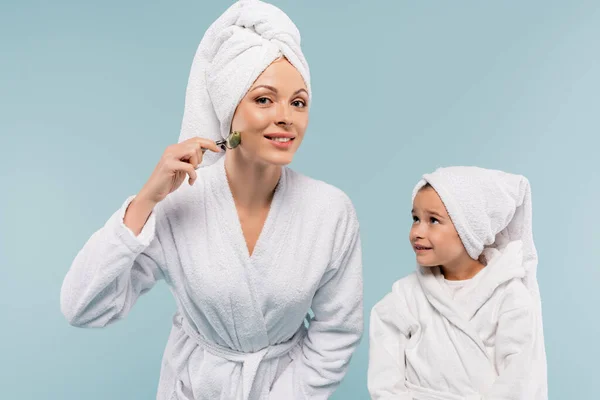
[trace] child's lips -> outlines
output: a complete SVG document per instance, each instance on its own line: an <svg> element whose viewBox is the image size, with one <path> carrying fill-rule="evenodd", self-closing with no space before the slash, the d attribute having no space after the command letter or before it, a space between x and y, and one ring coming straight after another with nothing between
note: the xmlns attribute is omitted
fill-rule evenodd
<svg viewBox="0 0 600 400"><path fill-rule="evenodd" d="M431 247L424 246L420 245L414 245L413 247L415 251L415 252L420 253L424 253L432 249L431 248Z"/></svg>

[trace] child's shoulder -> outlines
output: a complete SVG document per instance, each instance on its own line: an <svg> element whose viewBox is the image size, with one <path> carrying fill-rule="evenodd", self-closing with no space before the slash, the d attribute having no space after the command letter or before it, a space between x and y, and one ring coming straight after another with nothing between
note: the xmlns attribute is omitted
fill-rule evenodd
<svg viewBox="0 0 600 400"><path fill-rule="evenodd" d="M392 286L392 292L399 294L404 294L408 291L413 291L416 287L420 288L420 284L418 280L417 274L418 273L414 272L402 278L395 282Z"/></svg>
<svg viewBox="0 0 600 400"><path fill-rule="evenodd" d="M379 301L375 305L371 311L371 326L378 326L382 324L395 327L405 334L409 332L414 319L413 315L415 311L413 310L414 294L415 290L420 290L420 285L415 272L397 281L392 285L392 289Z"/></svg>
<svg viewBox="0 0 600 400"><path fill-rule="evenodd" d="M393 283L392 286L391 291L386 294L382 299L377 302L373 308L373 310L383 312L387 309L398 309L399 303L403 304L406 303L407 296L411 296L411 295L415 289L420 289L420 285L416 273L411 273L411 274L400 279Z"/></svg>

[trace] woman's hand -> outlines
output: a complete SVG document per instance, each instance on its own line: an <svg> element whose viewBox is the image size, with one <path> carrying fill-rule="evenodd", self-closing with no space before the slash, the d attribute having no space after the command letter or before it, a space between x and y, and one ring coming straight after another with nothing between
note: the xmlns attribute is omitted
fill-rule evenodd
<svg viewBox="0 0 600 400"><path fill-rule="evenodd" d="M130 204L125 214L124 223L138 236L155 206L171 193L180 187L186 176L189 176L189 184L193 185L197 178L196 168L202 162L203 154L206 149L216 152L222 151L214 141L197 137L170 146L166 149L151 175L138 194Z"/></svg>

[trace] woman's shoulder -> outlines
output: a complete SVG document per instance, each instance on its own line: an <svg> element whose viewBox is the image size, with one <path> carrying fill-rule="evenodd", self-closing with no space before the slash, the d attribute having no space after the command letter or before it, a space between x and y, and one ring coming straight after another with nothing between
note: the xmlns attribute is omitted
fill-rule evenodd
<svg viewBox="0 0 600 400"><path fill-rule="evenodd" d="M292 189L291 192L302 200L302 204L306 205L312 208L316 211L326 212L339 217L343 217L356 218L356 211L353 203L348 194L338 187L322 180L317 179L287 168L288 183Z"/></svg>
<svg viewBox="0 0 600 400"><path fill-rule="evenodd" d="M202 194L207 192L206 182L199 178L195 181L193 185L189 185L187 176L185 180L178 188L168 195L160 202L155 206L154 211L159 226L166 224L178 223L187 220L192 215L198 214L199 210L203 210L206 206L205 199Z"/></svg>

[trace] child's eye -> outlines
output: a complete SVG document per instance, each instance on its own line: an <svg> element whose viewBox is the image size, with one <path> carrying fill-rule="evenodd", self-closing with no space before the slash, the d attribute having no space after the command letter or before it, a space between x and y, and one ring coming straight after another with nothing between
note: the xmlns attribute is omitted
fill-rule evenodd
<svg viewBox="0 0 600 400"><path fill-rule="evenodd" d="M418 222L418 220L419 220L417 216L413 216L413 218L412 216L413 222Z"/></svg>
<svg viewBox="0 0 600 400"><path fill-rule="evenodd" d="M439 220L433 217L431 217L430 220L432 224L439 223Z"/></svg>

